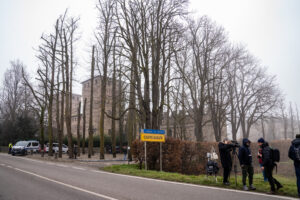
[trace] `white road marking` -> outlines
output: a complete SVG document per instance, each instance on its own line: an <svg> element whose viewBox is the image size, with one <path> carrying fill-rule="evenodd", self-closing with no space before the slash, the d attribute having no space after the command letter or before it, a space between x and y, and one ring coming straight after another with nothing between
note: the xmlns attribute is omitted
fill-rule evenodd
<svg viewBox="0 0 300 200"><path fill-rule="evenodd" d="M1 166L5 166L5 164L0 164Z"/></svg>
<svg viewBox="0 0 300 200"><path fill-rule="evenodd" d="M9 165L6 167L10 168L14 168L12 166Z"/></svg>
<svg viewBox="0 0 300 200"><path fill-rule="evenodd" d="M194 187L208 189L216 190L227 191L231 192L247 194L261 196L273 198L277 199L296 200L297 198L288 197L284 196L276 195L272 195L255 192L250 192L238 190L223 188L214 187L208 186L198 185L186 183L175 182L163 180L147 178L134 176L119 174L102 171L92 170L90 170L90 171L98 173L112 175L119 176L136 179L152 181L164 183L167 183L177 185L181 185Z"/></svg>
<svg viewBox="0 0 300 200"><path fill-rule="evenodd" d="M78 167L71 167L74 169L82 170L86 170L86 169Z"/></svg>
<svg viewBox="0 0 300 200"><path fill-rule="evenodd" d="M87 193L98 197L104 198L110 200L119 200L102 194L97 193L87 190L81 188L68 184L58 181L42 176L31 172L26 171L21 169L15 168L15 170L25 173L29 174L30 175L35 176L42 179L62 185L73 189Z"/></svg>
<svg viewBox="0 0 300 200"><path fill-rule="evenodd" d="M58 164L56 164L56 166L61 167L67 168L69 166Z"/></svg>

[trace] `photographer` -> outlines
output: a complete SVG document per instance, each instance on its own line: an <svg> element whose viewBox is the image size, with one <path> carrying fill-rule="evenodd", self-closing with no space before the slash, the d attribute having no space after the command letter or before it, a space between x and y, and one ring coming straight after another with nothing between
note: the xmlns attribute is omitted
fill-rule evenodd
<svg viewBox="0 0 300 200"><path fill-rule="evenodd" d="M230 174L232 167L232 162L231 153L233 145L231 143L228 139L229 138L225 138L222 143L221 141L218 145L221 161L221 162L223 169L223 184L226 185L230 185L228 178Z"/></svg>
<svg viewBox="0 0 300 200"><path fill-rule="evenodd" d="M283 187L273 176L272 174L273 170L276 165L272 159L272 150L269 146L267 142L262 138L261 137L258 141L258 145L262 148L262 165L261 169L265 171L266 176L268 179L269 183L271 187L271 192L270 190L269 194L275 194L276 190L275 187L276 184L278 190Z"/></svg>
<svg viewBox="0 0 300 200"><path fill-rule="evenodd" d="M242 167L242 175L243 189L247 191L250 188L251 190L255 190L256 188L252 185L253 181L253 177L254 171L252 164L252 156L250 148L251 141L246 138L244 138L243 141L243 145L239 150L238 158L239 158L241 169ZM246 184L247 174L249 177L249 188L248 188Z"/></svg>

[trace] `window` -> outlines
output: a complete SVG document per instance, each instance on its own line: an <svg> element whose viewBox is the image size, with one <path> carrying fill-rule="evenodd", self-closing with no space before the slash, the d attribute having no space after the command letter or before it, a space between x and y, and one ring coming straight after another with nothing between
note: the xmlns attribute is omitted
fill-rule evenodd
<svg viewBox="0 0 300 200"><path fill-rule="evenodd" d="M39 145L37 142L33 142L32 145L33 146L35 147Z"/></svg>

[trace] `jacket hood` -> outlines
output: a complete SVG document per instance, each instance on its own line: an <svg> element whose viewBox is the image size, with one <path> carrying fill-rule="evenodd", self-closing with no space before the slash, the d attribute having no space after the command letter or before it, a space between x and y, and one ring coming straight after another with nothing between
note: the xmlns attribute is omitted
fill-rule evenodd
<svg viewBox="0 0 300 200"><path fill-rule="evenodd" d="M292 141L292 145L300 145L300 138L297 138Z"/></svg>
<svg viewBox="0 0 300 200"><path fill-rule="evenodd" d="M249 141L250 144L251 142L248 138L244 138L243 141L243 146L248 146L246 145Z"/></svg>

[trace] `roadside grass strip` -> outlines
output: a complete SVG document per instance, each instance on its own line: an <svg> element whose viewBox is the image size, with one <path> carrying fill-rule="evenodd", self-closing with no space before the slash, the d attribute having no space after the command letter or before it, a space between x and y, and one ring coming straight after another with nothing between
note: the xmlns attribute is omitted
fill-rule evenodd
<svg viewBox="0 0 300 200"><path fill-rule="evenodd" d="M229 186L224 186L222 182L222 177L217 175L217 183L214 177L208 177L205 175L185 175L177 173L165 172L159 172L159 171L139 169L138 165L132 164L130 165L124 164L122 165L114 165L101 168L101 170L108 172L121 174L142 177L170 181L200 185L208 186L212 186L221 188L243 190L242 180L242 176L237 175L237 188L235 185L235 180L233 172L231 174L230 183L232 184ZM278 175L274 174L274 176L284 187L279 190L277 194L283 196L298 197L297 191L296 180L292 178L283 177ZM256 192L262 193L266 193L270 190L270 186L268 182L264 182L263 178L261 173L259 174L255 174L253 180L253 184L256 188ZM248 179L247 182L248 185Z"/></svg>

